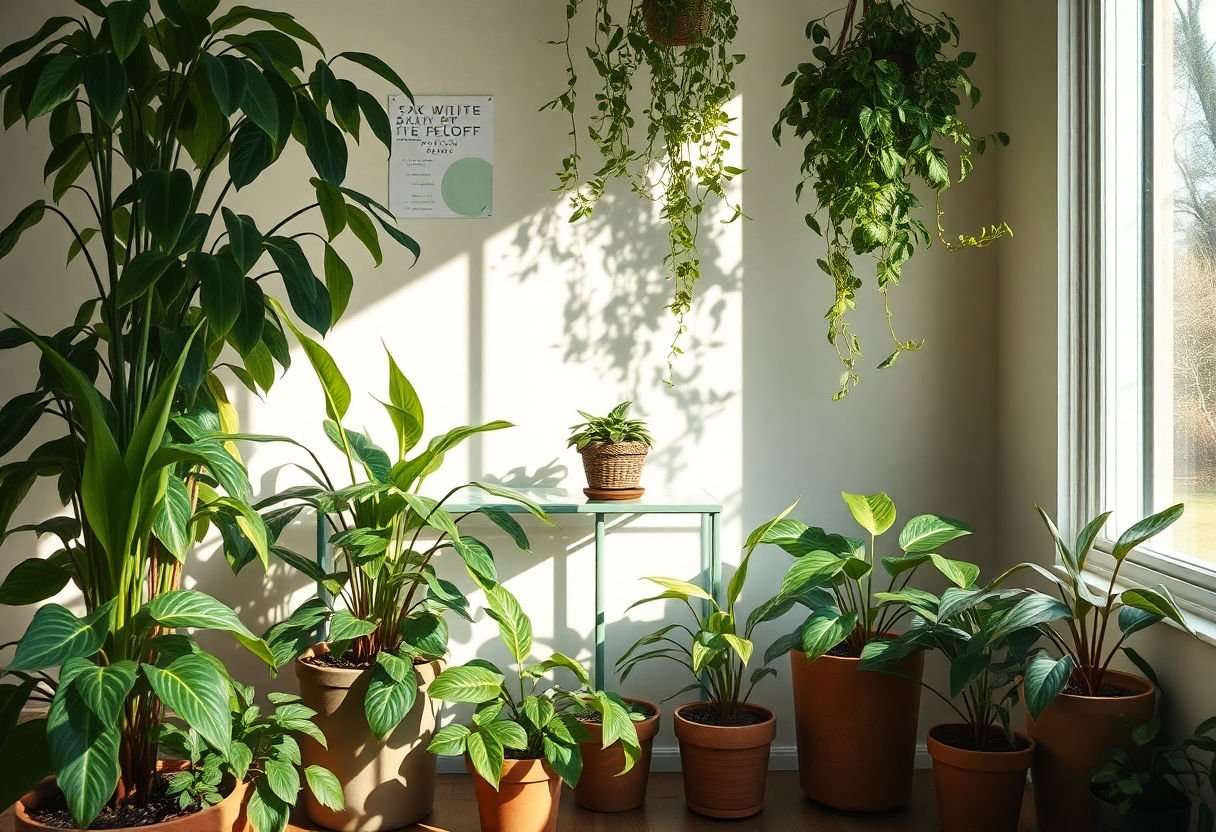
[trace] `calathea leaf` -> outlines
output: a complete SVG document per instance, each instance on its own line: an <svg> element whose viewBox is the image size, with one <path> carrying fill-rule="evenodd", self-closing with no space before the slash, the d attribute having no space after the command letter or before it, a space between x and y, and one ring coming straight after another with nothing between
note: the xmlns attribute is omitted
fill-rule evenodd
<svg viewBox="0 0 1216 832"><path fill-rule="evenodd" d="M417 694L417 679L412 662L407 658L400 657L387 652L380 652L370 678L364 704L368 725L377 737L384 738L400 723L413 707Z"/></svg>
<svg viewBox="0 0 1216 832"><path fill-rule="evenodd" d="M141 612L165 629L191 628L212 629L231 633L238 641L255 655L274 667L273 658L266 643L252 633L231 609L214 598L196 590L175 590L157 595Z"/></svg>
<svg viewBox="0 0 1216 832"><path fill-rule="evenodd" d="M66 585L71 576L70 569L42 558L31 558L20 562L10 571L0 586L0 604L15 606L37 603L58 594Z"/></svg>
<svg viewBox="0 0 1216 832"><path fill-rule="evenodd" d="M186 220L190 213L193 185L190 175L184 170L176 169L172 171L160 170L151 170L144 173L139 182L139 191L141 199L141 216L144 226L152 236L159 249L166 252L173 250L183 229Z"/></svg>
<svg viewBox="0 0 1216 832"><path fill-rule="evenodd" d="M91 657L100 649L108 632L114 603L113 599L81 619L61 605L47 604L38 609L24 635L18 643L12 660L7 667L8 671L30 671L63 665L73 659Z"/></svg>
<svg viewBox="0 0 1216 832"><path fill-rule="evenodd" d="M229 174L235 187L239 190L255 181L261 173L269 167L277 156L273 140L262 130L251 122L244 122L237 130L233 138L229 158Z"/></svg>
<svg viewBox="0 0 1216 832"><path fill-rule="evenodd" d="M196 730L214 748L225 755L229 752L232 736L232 720L228 703L230 691L229 681L213 662L200 655L189 654L178 657L163 668L148 664L141 665L144 675L159 699L171 708L187 725Z"/></svg>

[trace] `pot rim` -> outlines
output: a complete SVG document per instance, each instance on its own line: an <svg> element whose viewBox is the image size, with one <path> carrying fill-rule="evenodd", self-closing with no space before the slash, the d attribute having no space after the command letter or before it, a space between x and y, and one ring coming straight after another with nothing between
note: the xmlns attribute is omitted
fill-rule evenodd
<svg viewBox="0 0 1216 832"><path fill-rule="evenodd" d="M862 657L844 656L836 656L825 654L808 663L805 658L805 651L797 647L790 649L791 654L801 654L805 664L812 664L817 662L851 664L858 664ZM916 661L918 656L922 662L926 650L922 649L913 652L901 659L901 663L911 660ZM890 633L881 634L894 638L898 634ZM866 671L879 673L882 671Z"/></svg>
<svg viewBox="0 0 1216 832"><path fill-rule="evenodd" d="M714 704L712 702L704 701L691 702L678 706L673 712L673 717L677 724L681 723L703 729L726 732L741 732L762 730L769 726L775 726L776 716L772 710L764 706L748 702L739 704L741 708L765 714L767 718L763 722L746 725L714 725L697 722L686 718L682 715L682 711L689 708Z"/></svg>
<svg viewBox="0 0 1216 832"><path fill-rule="evenodd" d="M600 450L608 448L631 449L632 452L613 454L613 456L644 456L649 453L651 446L639 441L614 442L594 441L588 443L577 450L580 455L584 455L588 450Z"/></svg>
<svg viewBox="0 0 1216 832"><path fill-rule="evenodd" d="M195 812L159 823L117 828L114 832L181 832L186 824L194 822L202 815L222 811L234 802L240 803L244 798L245 784L239 781L233 783L231 791L215 804L204 807ZM26 802L34 804L47 800L59 791L56 778L52 776L46 779L22 796L13 804L14 820L30 828L52 832L82 832L76 829L70 830L44 824L29 815ZM157 760L157 770L170 772L184 770L188 767L188 760Z"/></svg>
<svg viewBox="0 0 1216 832"><path fill-rule="evenodd" d="M976 771L987 771L991 772L1024 770L1028 768L1034 758L1037 745L1033 737L1019 731L1014 731L1015 736L1019 737L1029 743L1026 747L1008 751L986 751L961 748L942 741L935 736L935 732L943 728L964 726L964 723L940 723L930 728L926 736L927 750L933 760L944 764Z"/></svg>
<svg viewBox="0 0 1216 832"><path fill-rule="evenodd" d="M1143 689L1126 696L1093 696L1082 694L1075 694L1062 691L1057 697L1077 701L1121 702L1140 700L1151 697L1156 695L1158 688L1152 681L1141 675L1107 668L1103 675L1108 680L1113 676L1125 681L1129 681Z"/></svg>
<svg viewBox="0 0 1216 832"><path fill-rule="evenodd" d="M514 759L508 758L504 759L502 771L500 778L500 793L502 783L511 783L524 784L550 781L560 777L557 773L542 756L538 758ZM484 780L476 770L466 752L464 756L467 770L476 778Z"/></svg>
<svg viewBox="0 0 1216 832"><path fill-rule="evenodd" d="M329 687L350 687L360 677L374 669L375 663L365 668L353 668L331 667L309 663L303 660L319 653L329 653L328 642L319 642L310 647L293 661L297 675L302 671L311 672L327 678L325 684ZM428 668L434 676L438 675L447 661L447 656L443 658L430 660L413 666L417 674L422 675L422 668Z"/></svg>

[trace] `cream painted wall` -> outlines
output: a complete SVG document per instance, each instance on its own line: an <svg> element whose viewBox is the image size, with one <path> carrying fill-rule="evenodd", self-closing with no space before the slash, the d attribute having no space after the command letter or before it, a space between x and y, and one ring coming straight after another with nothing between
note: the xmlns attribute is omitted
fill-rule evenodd
<svg viewBox="0 0 1216 832"><path fill-rule="evenodd" d="M428 430L502 417L520 425L450 456L449 476L580 483L579 459L563 447L574 408L602 410L627 397L650 419L658 444L644 483L655 492L705 488L726 504L723 548L729 577L745 533L801 495L800 518L827 527L850 527L838 491L888 490L904 518L930 510L969 520L980 532L951 550L994 570L997 559L998 322L998 258L1034 235L1013 220L1020 237L985 251L948 254L938 245L917 255L893 296L903 337L926 337L927 347L884 374L867 370L861 387L841 404L830 402L837 370L821 330L831 291L812 263L823 246L808 233L792 197L800 154L793 141L778 149L769 134L784 97L779 80L809 52L802 25L837 4L832 0L741 0L740 49L750 57L738 70L740 196L754 223L706 224L705 277L678 386L670 392L661 383L671 322L662 307L669 293L661 268L662 229L656 217L618 188L589 224L569 226L561 200L549 190L566 138L562 117L536 110L563 82L563 59L542 41L559 36L563 19L552 1L382 0L343 4L282 1L332 48L374 51L399 69L416 93L491 93L497 98L496 215L488 221L403 221L424 249L415 267L398 251L378 270L352 246L357 282L349 313L327 340L357 393L351 421L384 436L377 405L366 395L384 388L383 340L416 384L428 409ZM487 530L504 575L533 618L539 645L589 657L592 597L591 527L576 517L552 533L535 527L534 555L515 554ZM657 607L624 614L646 574L693 575L698 559L694 524L666 520L634 523L610 535L608 612L611 659L665 611ZM0 264L0 308L46 330L66 320L87 288L78 268L63 272L64 236L48 221ZM275 565L264 581L253 567L235 579L210 540L190 565L188 581L233 604L255 630L269 626L310 592L304 581ZM248 430L287 433L322 449L320 393L302 361L262 402L232 390ZM973 117L976 133L997 129L997 4L989 0L933 3L953 13L979 59L972 73L987 95ZM7 161L0 217L40 194L45 127L0 134L0 157ZM234 204L269 223L310 200L307 160L294 155ZM964 231L997 219L997 163L984 157L969 184L946 199L948 227ZM755 698L779 713L776 765L789 765L793 738L787 668L761 685ZM12 40L71 2L1 0L0 30ZM475 626L453 625L453 659L503 658L491 623L479 615ZM296 482L284 453L260 446L246 454L255 486L264 493ZM373 195L384 195L386 174L382 152L369 143L352 156L351 181ZM743 604L748 608L774 589L789 559L770 551L755 566ZM882 317L872 302L857 319L871 367L886 354ZM22 391L32 378L30 353L5 354L0 400ZM684 683L656 666L631 681L628 693L658 700ZM232 670L249 681L266 681L247 657L217 641ZM18 636L33 610L17 609L0 616L0 642ZM13 539L0 550L5 566L29 554L28 542ZM55 511L53 496L43 491L26 507L29 518ZM998 125L1016 136L1010 159L1035 125L1009 120ZM926 699L922 727L944 718L944 709ZM306 525L289 534L307 552L313 535ZM369 77L359 78L380 96L389 90ZM761 646L784 631L779 623L767 629ZM675 741L666 727L659 744L670 749ZM294 686L289 673L273 684Z"/></svg>

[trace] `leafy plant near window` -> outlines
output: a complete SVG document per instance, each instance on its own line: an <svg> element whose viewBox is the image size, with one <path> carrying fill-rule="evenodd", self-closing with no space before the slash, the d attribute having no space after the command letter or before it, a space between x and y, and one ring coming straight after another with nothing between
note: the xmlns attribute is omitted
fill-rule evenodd
<svg viewBox="0 0 1216 832"><path fill-rule="evenodd" d="M1132 524L1118 539L1110 552L1114 562L1106 592L1089 587L1084 576L1088 558L1111 513L1103 512L1088 522L1070 545L1043 508L1036 506L1053 539L1060 562L1049 569L1033 562L1014 565L1000 580L1020 570L1031 569L1050 582L1068 616L1062 618L1067 628L1043 626L1043 632L1062 655L1053 659L1047 650L1037 653L1028 664L1024 685L1027 710L1036 718L1070 682L1078 685L1083 696L1101 696L1106 670L1121 651L1152 679L1152 670L1136 651L1124 644L1134 634L1167 618L1193 633L1168 589L1162 585L1151 587L1130 586L1117 592L1121 568L1130 553L1177 521L1183 515L1184 504L1177 504ZM1112 622L1116 624L1120 635L1115 635Z"/></svg>
<svg viewBox="0 0 1216 832"><path fill-rule="evenodd" d="M960 32L950 15L925 13L905 0L848 0L839 32L833 42L828 16L810 22L806 29L814 60L802 64L784 79L792 92L772 132L778 143L786 129L805 142L801 169L804 177L794 190L799 201L806 183L811 182L816 204L805 223L828 242L826 256L815 262L834 285L834 301L827 313L828 337L843 367L836 399L842 398L859 381L856 366L863 348L846 315L855 308L861 283L849 255L872 255L876 260L876 276L895 350L877 366L890 367L903 352L919 350L924 343L896 336L888 294L918 244L930 245L932 233L914 213L921 204L913 189L917 179L934 191L937 235L948 250L983 247L1013 232L1003 223L986 228L979 235L947 240L942 224L941 194L953 183L942 142L956 146L960 155L958 182L962 182L972 169L972 151L983 153L990 143L1006 145L1009 137L1003 132L976 138L958 113L964 99L976 104L981 96L966 72L977 56L966 51L949 58L942 49L959 44Z"/></svg>
<svg viewBox="0 0 1216 832"><path fill-rule="evenodd" d="M24 233L50 216L62 221L70 237L68 260L83 259L94 291L81 302L70 325L44 338L19 325L0 332L3 349L35 344L42 360L36 388L3 406L0 454L13 450L36 426L59 425L61 433L0 470L0 526L8 535L13 514L37 477L54 477L69 513L23 529L60 536L64 548L48 559L24 560L8 577L0 594L10 604L39 603L73 580L83 596L84 619L55 604L41 606L6 666L0 781L5 802L48 773L55 773L76 823L85 828L107 803L143 803L154 789L157 726L166 703L222 754L232 748L225 673L203 655L165 649L164 633L179 626L228 630L269 663L271 654L228 608L203 594L178 589L187 551L212 523L255 556L266 559L266 528L249 504L249 484L235 451L207 435L236 429L236 414L215 371L224 366L248 387L266 390L289 360L282 313L269 304L269 277L280 274L293 313L321 333L344 311L354 279L330 242L347 227L381 261L380 229L416 255L417 244L389 222L388 213L371 198L343 186L347 164L346 135L358 137L361 124L387 145L391 139L387 116L375 97L335 74L334 66L360 65L408 93L398 75L375 56L350 51L326 59L316 38L288 14L238 6L217 14L218 0L114 0L79 0L81 15L52 17L34 34L0 50L4 127L45 118L52 147L43 170L53 181L49 200L34 200L0 232L0 257L10 254ZM233 191L251 186L293 142L302 145L315 170L316 203L292 212L266 230L223 204ZM13 725L26 698L52 700L48 720ZM301 241L323 243L324 283L313 271ZM326 234L287 228L313 209L319 209ZM187 687L205 697L205 704L192 707L181 694ZM323 56L305 70L304 48ZM228 346L241 361L223 360Z"/></svg>
<svg viewBox="0 0 1216 832"><path fill-rule="evenodd" d="M441 469L446 453L477 433L511 427L507 421L460 427L432 439L423 450L410 457L424 433L425 417L422 404L412 384L389 355L388 402L383 402L396 436L396 461L367 435L341 425L351 401L351 389L329 352L288 321L321 383L326 409L325 434L343 454L350 483L341 487L310 450L315 470L306 469L316 484L292 488L258 503L269 529L281 529L308 507L320 512L333 533L330 540L339 556L335 572L326 574L315 561L271 541L270 552L314 580L346 605L344 609L317 598L309 601L265 634L278 666L292 660L316 642L321 625L328 623L330 654L373 667L364 704L368 725L377 736L387 736L414 707L418 695L413 663L442 658L447 653L448 629L444 616L449 611L471 620L464 592L437 574L432 561L441 553L451 549L461 557L472 578L488 586L496 585L497 575L492 552L484 542L460 530L460 524L471 514L481 514L503 529L522 550L531 550L525 531L510 514L492 505L454 517L443 506L460 490L473 488L518 502L544 522L553 523L537 505L521 494L494 484L471 482L450 490L438 500L420 493L428 477ZM286 442L304 448L289 438L235 433L223 439Z"/></svg>
<svg viewBox="0 0 1216 832"><path fill-rule="evenodd" d="M894 626L913 614L913 604L932 597L909 584L918 569L928 562L960 590L972 586L980 570L973 564L944 557L937 549L974 531L963 522L932 514L914 516L902 527L897 543L903 554L880 558L887 577L886 589L875 589L878 538L893 527L896 519L896 504L884 493L865 495L841 493L856 522L869 534L869 542L825 531L783 516L771 526L759 542L778 546L796 559L783 579L779 593L757 608L752 615L766 621L783 615L797 604L807 607L811 613L799 628L774 642L766 655L766 662L795 648L803 650L809 662L840 646L851 656L860 656L871 642L887 640Z"/></svg>
<svg viewBox="0 0 1216 832"><path fill-rule="evenodd" d="M597 417L583 411L577 411L586 421L572 426L568 446L581 450L591 444L596 443L614 444L628 442L639 442L649 447L653 445L653 439L644 420L627 418L632 402L626 401L616 406L607 416Z"/></svg>
<svg viewBox="0 0 1216 832"><path fill-rule="evenodd" d="M744 215L740 206L730 203L726 186L743 171L724 162L733 134L725 107L735 94L733 70L745 57L730 50L739 24L733 0L631 0L624 22L612 15L609 0L593 0L596 35L586 51L602 85L586 133L603 162L589 177L585 175L579 141L581 132L577 111L575 51L572 29L583 0L566 0L566 37L552 43L565 49L568 65L568 88L540 109L565 111L570 118L571 151L562 161L557 190L570 194L571 222L591 215L612 179L623 179L640 199L662 202L662 218L667 223L669 251L664 264L676 287L669 307L678 323L668 358L668 384L672 383L673 360L684 351L680 344L702 270L696 244L706 206L714 199L725 201L733 211L729 223ZM631 96L643 68L647 69L648 99L641 113L646 126L639 136ZM686 45L673 45L665 34L680 26L695 28Z"/></svg>
<svg viewBox="0 0 1216 832"><path fill-rule="evenodd" d="M430 686L430 693L438 700L476 705L470 725L451 723L437 732L428 750L447 757L467 755L477 773L497 790L507 753L515 759L544 759L569 786L577 785L583 766L578 744L590 738L576 715L594 712L601 716L604 749L620 741L627 771L639 760L641 750L630 705L616 694L594 690L584 666L557 651L539 664L525 664L532 652L532 624L514 596L502 585L483 584L489 615L497 622L502 639L516 663L513 669L516 684L508 687L504 671L482 658L443 671ZM554 684L543 690L539 687L546 676L558 668L571 672L579 685L573 689Z"/></svg>
<svg viewBox="0 0 1216 832"><path fill-rule="evenodd" d="M254 832L284 832L301 787L307 787L322 804L340 810L344 803L341 785L333 774L321 766L311 765L301 769L300 748L293 734L306 734L324 745L325 738L312 720L315 712L301 704L297 695L269 693L271 708L267 714L254 701L254 689L233 680L233 732L231 753L225 756L215 752L195 728L184 730L172 724L160 725L158 740L161 749L191 763L190 769L169 775L167 793L178 797L179 804L184 810L196 805L213 805L221 799L219 787L226 775L250 785L246 812Z"/></svg>

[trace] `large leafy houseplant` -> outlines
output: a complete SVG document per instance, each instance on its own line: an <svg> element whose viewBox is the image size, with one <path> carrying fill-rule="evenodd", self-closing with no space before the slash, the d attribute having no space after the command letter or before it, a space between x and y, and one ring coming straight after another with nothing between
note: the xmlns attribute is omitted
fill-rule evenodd
<svg viewBox="0 0 1216 832"><path fill-rule="evenodd" d="M740 206L730 203L726 187L742 170L724 161L733 136L726 107L735 94L733 72L744 56L730 51L739 26L734 0L631 0L623 21L613 16L609 0L594 0L594 40L585 50L602 86L595 96L595 111L585 129L600 158L600 167L586 177L579 145L580 127L577 110L577 70L573 55L580 51L571 33L583 0L566 0L566 37L553 43L565 50L568 63L567 88L541 108L567 112L570 120L571 151L562 161L557 190L570 194L571 222L591 215L612 179L623 179L642 200L661 202L669 248L664 264L676 287L669 307L678 322L668 357L668 382L686 330L686 320L702 270L697 245L703 214L711 200L724 200L732 210L731 222L744 215ZM645 80L647 97L642 113L644 130L637 130L632 94ZM674 43L667 35L684 26L694 30L684 43Z"/></svg>
<svg viewBox="0 0 1216 832"><path fill-rule="evenodd" d="M105 806L144 805L154 791L157 727L168 704L218 752L232 750L227 674L190 639L168 642L166 632L178 627L228 629L269 664L269 650L224 605L197 591L180 589L185 554L211 524L265 562L267 529L249 505L250 489L238 456L210 434L235 428L235 416L216 371L226 365L245 385L266 390L289 360L281 313L268 303L268 277L280 275L292 311L311 327L323 333L344 310L354 280L330 241L347 227L380 261L379 227L416 255L417 244L389 222L387 212L369 197L344 187L348 135L357 137L361 123L387 145L391 139L387 116L375 97L334 74L340 59L369 69L408 93L398 75L376 57L352 51L326 59L316 38L288 14L238 6L219 14L217 1L79 0L81 15L52 17L34 34L0 50L4 126L45 119L52 147L43 170L53 182L49 199L34 200L0 232L0 258L12 252L24 232L52 216L70 233L69 260L82 257L94 292L82 299L70 325L43 337L20 325L0 332L0 347L36 345L42 358L36 387L4 405L0 453L9 453L37 426L58 425L58 435L0 469L0 528L57 534L64 546L50 558L23 560L8 577L0 594L8 604L38 604L72 581L82 594L84 618L54 604L41 607L5 665L4 718L0 723L0 797L7 801L47 773L55 773L75 822L86 828ZM232 192L252 185L293 142L302 145L315 170L316 203L293 211L262 233L254 219L225 207ZM15 510L38 477L54 478L69 515L11 529ZM50 700L48 719L13 725L26 700ZM323 242L326 280L316 277L301 241ZM326 234L286 228L319 208ZM304 48L323 56L306 70ZM240 361L221 360L228 346Z"/></svg>
<svg viewBox="0 0 1216 832"><path fill-rule="evenodd" d="M947 241L941 222L941 195L953 182L943 143L953 145L959 153L959 183L972 170L972 151L983 153L990 143L1008 144L1005 132L976 138L958 113L964 99L977 104L981 95L966 72L977 56L969 51L948 57L943 49L958 45L960 33L951 16L921 11L908 0L848 0L838 34L832 39L829 16L809 22L806 36L813 41L812 60L799 65L784 81L792 92L772 132L779 142L786 128L804 143L801 182L795 187L798 200L809 181L817 204L806 216L807 225L826 240L827 252L816 264L834 285L834 301L827 311L828 337L842 366L838 399L858 382L856 365L862 354L860 340L847 319L862 285L849 255L872 255L876 261L876 277L895 350L877 366L890 367L904 351L919 350L923 342L901 339L895 334L888 294L918 244L930 245L933 234L914 213L921 205L913 186L918 180L935 192L936 232L948 250L985 246L1012 232L1004 222L978 234Z"/></svg>

